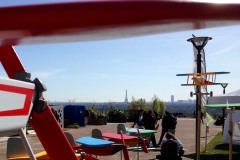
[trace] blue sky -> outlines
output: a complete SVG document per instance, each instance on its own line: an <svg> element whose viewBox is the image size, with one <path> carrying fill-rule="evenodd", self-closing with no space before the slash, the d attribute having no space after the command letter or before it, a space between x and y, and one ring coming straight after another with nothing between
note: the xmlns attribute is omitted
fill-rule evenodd
<svg viewBox="0 0 240 160"><path fill-rule="evenodd" d="M240 62L240 25L236 26L224 27L217 28L160 34L122 39L85 42L65 43L37 45L15 46L14 47L26 70L32 74L32 80L36 77L40 78L46 84L48 91L44 93L46 99L52 101L66 101L69 99L74 99L79 102L102 102L115 101L120 102L125 100L125 90L128 89L128 98L131 102L132 95L137 99L144 98L149 102L155 93L163 101L170 101L171 95L175 95L175 100L186 99L190 98L189 93L193 91L193 87L182 87L181 84L186 82L187 77L177 77L176 74L183 73L191 73L193 70L193 45L186 40L193 34L196 36L208 36L213 38L205 47L207 70L208 72L217 71L227 71L231 72L230 74L217 76L217 82L223 82L230 83L225 92L229 92L240 89ZM209 86L208 90L213 92L214 95L222 94L223 90L221 86ZM6 77L5 71L0 66L0 77ZM14 1L10 1L0 5L12 5ZM18 1L18 4L25 4L30 3L27 1ZM46 0L41 2L48 2Z"/></svg>

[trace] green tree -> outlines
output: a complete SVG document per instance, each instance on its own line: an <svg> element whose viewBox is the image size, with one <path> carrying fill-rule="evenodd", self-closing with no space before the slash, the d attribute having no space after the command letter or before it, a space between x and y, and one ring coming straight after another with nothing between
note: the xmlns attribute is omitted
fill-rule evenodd
<svg viewBox="0 0 240 160"><path fill-rule="evenodd" d="M141 98L137 100L137 104L139 108L140 109L145 110L149 107L148 106L145 99Z"/></svg>
<svg viewBox="0 0 240 160"><path fill-rule="evenodd" d="M145 99L141 98L137 100L133 97L132 96L132 100L129 106L129 109L132 110L136 110L143 109L144 110L148 108L148 106Z"/></svg>
<svg viewBox="0 0 240 160"><path fill-rule="evenodd" d="M69 105L73 105L75 103L76 99L76 98L72 99L67 99L66 101Z"/></svg>
<svg viewBox="0 0 240 160"><path fill-rule="evenodd" d="M132 110L138 110L140 108L138 108L136 99L132 96L132 100L129 106L129 109Z"/></svg>
<svg viewBox="0 0 240 160"><path fill-rule="evenodd" d="M160 101L158 97L154 94L154 97L152 99L152 103L151 107L153 111L159 112L160 110Z"/></svg>
<svg viewBox="0 0 240 160"><path fill-rule="evenodd" d="M160 111L163 116L163 112L166 110L166 106L164 102L162 101L164 100L160 100Z"/></svg>
<svg viewBox="0 0 240 160"><path fill-rule="evenodd" d="M152 99L152 106L151 107L153 111L159 112L163 113L166 109L166 107L163 101L161 100L154 94L153 98Z"/></svg>

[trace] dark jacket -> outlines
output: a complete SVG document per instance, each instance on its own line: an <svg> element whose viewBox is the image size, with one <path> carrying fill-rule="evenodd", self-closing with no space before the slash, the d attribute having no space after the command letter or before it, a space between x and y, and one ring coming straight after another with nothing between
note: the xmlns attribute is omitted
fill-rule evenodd
<svg viewBox="0 0 240 160"><path fill-rule="evenodd" d="M177 117L176 119L173 115L167 115L169 116L164 116L162 122L162 128L163 130L174 129L176 128L177 121Z"/></svg>
<svg viewBox="0 0 240 160"><path fill-rule="evenodd" d="M142 125L146 128L144 129L154 130L155 128L155 119L150 115L148 114L144 117L143 118L141 121L141 124L144 124Z"/></svg>
<svg viewBox="0 0 240 160"><path fill-rule="evenodd" d="M139 112L137 112L135 113L134 124L136 124L137 122L138 126L142 126L141 120L140 122L139 120L139 116L140 116Z"/></svg>
<svg viewBox="0 0 240 160"><path fill-rule="evenodd" d="M178 146L177 142L176 142L172 140L168 140L162 144L161 151L161 160L178 160L179 156L178 155Z"/></svg>

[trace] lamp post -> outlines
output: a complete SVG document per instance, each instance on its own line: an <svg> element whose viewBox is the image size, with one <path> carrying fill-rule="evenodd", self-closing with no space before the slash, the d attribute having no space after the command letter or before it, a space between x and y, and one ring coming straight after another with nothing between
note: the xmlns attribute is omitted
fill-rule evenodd
<svg viewBox="0 0 240 160"><path fill-rule="evenodd" d="M224 119L225 115L225 111L223 108L222 113L222 136L223 134L224 129L224 125L225 117ZM225 94L225 89L228 85L228 83L221 83L221 85L223 88L223 94Z"/></svg>
<svg viewBox="0 0 240 160"><path fill-rule="evenodd" d="M198 85L196 87L196 148L195 146L196 151L196 155L195 160L200 160L200 135L201 131L200 128L201 124L200 120L201 114L201 87L202 86ZM198 52L197 57L197 73L201 73L201 51L207 43L207 41L213 39L210 37L196 37L186 40L189 42L191 42Z"/></svg>
<svg viewBox="0 0 240 160"><path fill-rule="evenodd" d="M223 88L223 94L225 94L225 89L228 85L228 83L221 83L221 85Z"/></svg>

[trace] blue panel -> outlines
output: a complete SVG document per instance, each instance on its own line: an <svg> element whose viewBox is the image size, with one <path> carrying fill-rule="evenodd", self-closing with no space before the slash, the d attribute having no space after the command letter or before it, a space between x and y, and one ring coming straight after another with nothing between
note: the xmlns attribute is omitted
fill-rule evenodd
<svg viewBox="0 0 240 160"><path fill-rule="evenodd" d="M78 123L79 125L80 126L84 126L84 118L85 106L75 105L66 105L64 108L64 119L68 119L71 123Z"/></svg>
<svg viewBox="0 0 240 160"><path fill-rule="evenodd" d="M95 147L106 146L113 144L115 142L100 139L89 137L84 137L77 139L76 142L77 143L87 146L91 147Z"/></svg>
<svg viewBox="0 0 240 160"><path fill-rule="evenodd" d="M84 126L84 121L85 119L84 118L85 106L75 106L75 113L76 115L75 120L79 125L80 126Z"/></svg>

